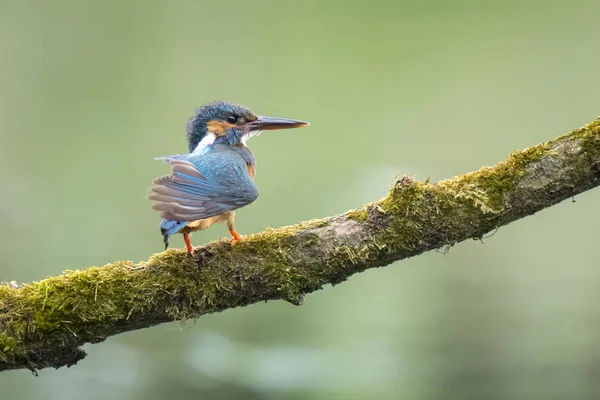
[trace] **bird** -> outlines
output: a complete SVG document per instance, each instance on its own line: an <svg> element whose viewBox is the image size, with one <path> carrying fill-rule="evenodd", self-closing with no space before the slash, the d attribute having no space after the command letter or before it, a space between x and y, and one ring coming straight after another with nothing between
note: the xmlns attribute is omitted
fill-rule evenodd
<svg viewBox="0 0 600 400"><path fill-rule="evenodd" d="M170 165L171 173L153 180L148 197L153 203L152 208L161 214L160 230L166 250L169 246L169 239L178 232L183 235L187 251L190 255L194 255L194 248L191 242L191 234L196 231L204 230L218 222L225 222L233 238L231 243L233 247L243 238L235 229L235 210L253 203L257 199L259 192L254 182L256 171L256 165L254 156L246 144L248 140L263 131L296 128L308 126L308 122L297 120L256 115L245 106L224 101L216 101L200 106L189 120L186 129L189 153L166 156L156 158Z"/></svg>

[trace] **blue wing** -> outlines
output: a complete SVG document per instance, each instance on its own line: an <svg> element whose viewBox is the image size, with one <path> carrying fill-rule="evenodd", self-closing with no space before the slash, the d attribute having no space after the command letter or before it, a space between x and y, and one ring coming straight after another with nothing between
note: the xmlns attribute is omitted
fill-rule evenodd
<svg viewBox="0 0 600 400"><path fill-rule="evenodd" d="M196 154L182 155L161 158L172 166L172 174L163 176L154 181L149 198L155 202L153 208L159 211L162 218L169 221L188 222L211 217L235 210L251 203L258 197L258 190L249 174L246 162L237 152L231 150L200 155ZM176 229L180 224L167 224L166 229L171 230Z"/></svg>

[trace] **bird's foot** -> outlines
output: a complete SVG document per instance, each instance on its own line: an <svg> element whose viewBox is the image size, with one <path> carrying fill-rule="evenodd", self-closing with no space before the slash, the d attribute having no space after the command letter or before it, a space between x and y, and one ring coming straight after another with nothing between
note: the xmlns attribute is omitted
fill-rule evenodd
<svg viewBox="0 0 600 400"><path fill-rule="evenodd" d="M238 233L235 229L232 229L230 232L233 237L232 242L232 247L236 245L239 241L243 239L243 236Z"/></svg>
<svg viewBox="0 0 600 400"><path fill-rule="evenodd" d="M184 239L188 253L193 256L194 254L194 248L191 242L191 239L189 234L184 234Z"/></svg>

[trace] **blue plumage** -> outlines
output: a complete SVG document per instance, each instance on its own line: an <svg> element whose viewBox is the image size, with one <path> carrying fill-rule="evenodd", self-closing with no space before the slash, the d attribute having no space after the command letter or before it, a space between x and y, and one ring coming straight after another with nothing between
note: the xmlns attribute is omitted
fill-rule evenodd
<svg viewBox="0 0 600 400"><path fill-rule="evenodd" d="M166 219L162 219L160 225L161 234L163 235L163 239L165 246L165 250L168 246L169 242L169 238L173 235L177 233L186 226L187 222L185 221L171 221Z"/></svg>
<svg viewBox="0 0 600 400"><path fill-rule="evenodd" d="M187 133L189 154L167 156L158 158L171 165L172 172L155 180L149 197L154 203L153 208L159 211L162 218L160 228L166 248L172 235L182 232L189 254L194 253L189 236L192 232L207 228L216 222L226 222L235 243L242 238L235 229L234 211L254 202L258 196L258 190L253 181L255 170L254 157L246 145L246 141L263 130L285 129L306 126L307 122L278 118L256 116L244 106L223 102L214 102L201 107L187 124Z"/></svg>
<svg viewBox="0 0 600 400"><path fill-rule="evenodd" d="M223 101L215 101L199 107L187 123L187 135L188 145L190 153L194 151L200 141L209 133L208 124L212 121L228 121L229 118L243 119L249 121L256 117L249 109L241 105L231 103ZM230 134L220 136L220 140L234 146L239 143L240 135L243 131L241 123L235 131L227 132Z"/></svg>
<svg viewBox="0 0 600 400"><path fill-rule="evenodd" d="M254 161L253 156L247 148L222 144L217 144L208 146L188 155L167 156L159 158L172 165L172 174L164 176L155 180L149 198L155 202L154 209L160 211L163 221L160 226L166 246L170 237L191 222L221 215L235 210L251 203L258 197L258 191L249 173L248 165L253 165Z"/></svg>

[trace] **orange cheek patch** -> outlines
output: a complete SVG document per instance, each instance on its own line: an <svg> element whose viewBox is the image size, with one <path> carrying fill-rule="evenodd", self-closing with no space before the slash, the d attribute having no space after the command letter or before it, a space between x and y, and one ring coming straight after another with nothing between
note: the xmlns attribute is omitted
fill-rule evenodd
<svg viewBox="0 0 600 400"><path fill-rule="evenodd" d="M222 121L211 120L207 125L207 130L214 133L214 134L218 136L222 136L225 135L228 130L237 126L233 124L232 124Z"/></svg>

